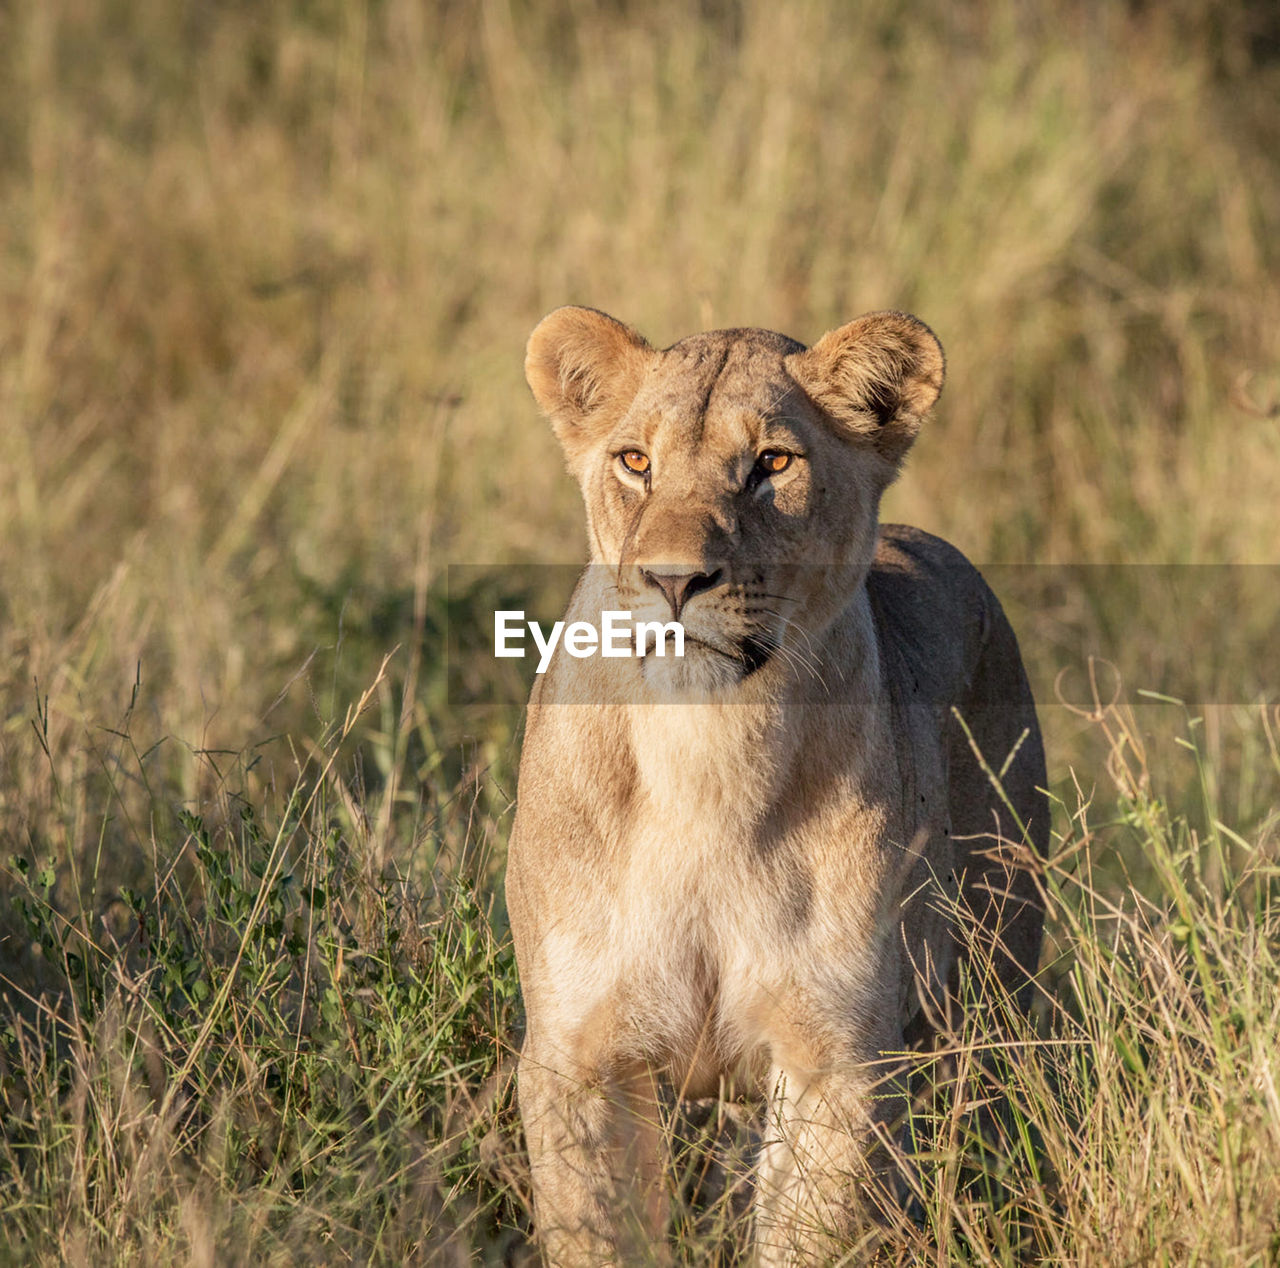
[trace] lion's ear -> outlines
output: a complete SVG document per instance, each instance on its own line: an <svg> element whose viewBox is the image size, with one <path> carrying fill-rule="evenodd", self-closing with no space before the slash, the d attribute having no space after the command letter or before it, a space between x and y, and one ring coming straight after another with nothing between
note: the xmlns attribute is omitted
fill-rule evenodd
<svg viewBox="0 0 1280 1268"><path fill-rule="evenodd" d="M944 350L930 329L914 317L896 312L870 313L828 333L810 349L787 357L787 370L811 398L844 430L870 442L882 456L897 466L916 437L921 420L939 397L945 374Z"/></svg>
<svg viewBox="0 0 1280 1268"><path fill-rule="evenodd" d="M526 379L541 409L546 414L573 467L586 448L610 430L635 397L643 374L655 352L635 330L592 308L570 306L557 309L544 318L533 331L528 342L525 364Z"/></svg>

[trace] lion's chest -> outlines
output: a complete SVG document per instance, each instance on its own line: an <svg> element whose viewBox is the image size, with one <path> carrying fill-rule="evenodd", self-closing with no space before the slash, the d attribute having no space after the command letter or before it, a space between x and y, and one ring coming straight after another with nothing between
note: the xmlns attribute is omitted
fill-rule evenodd
<svg viewBox="0 0 1280 1268"><path fill-rule="evenodd" d="M600 945L610 966L599 983L616 1005L616 1019L646 1059L670 1063L682 1078L713 1085L716 1075L753 1065L755 1053L771 1044L779 1012L798 991L808 991L817 980L836 983L836 1008L863 992L885 914L875 896L882 890L885 824L883 810L848 794L781 821L771 812L772 780L784 774L776 757L741 743L735 750L701 743L698 733L660 720L648 734L654 745L638 757L643 798L619 845L617 882Z"/></svg>
<svg viewBox="0 0 1280 1268"><path fill-rule="evenodd" d="M678 1079L711 1084L718 1074L750 1062L752 1049L762 1041L757 1020L765 1000L777 990L781 937L788 924L786 897L763 884L752 838L737 819L728 816L716 828L671 814L634 831L627 842L625 871L611 908L607 939L609 993L622 1031L629 1034L639 1054L678 1069Z"/></svg>
<svg viewBox="0 0 1280 1268"><path fill-rule="evenodd" d="M936 828L930 809L946 799L936 779L914 780L908 809L896 784L868 782L862 772L889 769L857 749L886 752L882 734L869 729L817 748L848 757L819 778L812 747L788 756L749 715L717 719L703 711L667 706L649 711L632 726L637 776L587 835L600 834L594 879L580 882L572 918L550 923L541 939L548 1014L594 1045L670 1068L678 1084L713 1092L718 1076L757 1067L759 1057L797 1033L846 1031L855 1019L898 1014L904 996L897 895L925 891L928 878L910 860Z"/></svg>

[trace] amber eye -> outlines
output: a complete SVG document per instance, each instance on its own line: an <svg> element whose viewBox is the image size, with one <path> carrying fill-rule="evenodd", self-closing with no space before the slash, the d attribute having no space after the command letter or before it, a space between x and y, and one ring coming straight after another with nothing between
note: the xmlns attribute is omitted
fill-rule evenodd
<svg viewBox="0 0 1280 1268"><path fill-rule="evenodd" d="M622 452L619 456L620 461L626 470L634 474L643 475L649 471L651 461L647 455L639 451L632 450Z"/></svg>
<svg viewBox="0 0 1280 1268"><path fill-rule="evenodd" d="M792 463L794 455L778 451L766 451L760 455L756 466L764 475L771 475L780 473L788 468Z"/></svg>

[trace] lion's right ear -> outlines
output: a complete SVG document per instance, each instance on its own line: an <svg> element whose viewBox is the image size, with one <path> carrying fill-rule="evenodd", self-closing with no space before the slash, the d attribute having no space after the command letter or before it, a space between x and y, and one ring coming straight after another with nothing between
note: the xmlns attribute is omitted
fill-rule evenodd
<svg viewBox="0 0 1280 1268"><path fill-rule="evenodd" d="M655 354L651 347L637 332L598 310L568 305L552 312L537 325L528 341L525 365L526 378L535 398L550 421L573 469L584 452L611 429L634 398L646 369Z"/></svg>

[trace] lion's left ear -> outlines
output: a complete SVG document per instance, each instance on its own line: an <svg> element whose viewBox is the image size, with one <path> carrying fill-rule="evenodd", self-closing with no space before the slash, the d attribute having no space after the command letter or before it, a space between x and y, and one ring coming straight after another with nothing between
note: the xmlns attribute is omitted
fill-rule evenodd
<svg viewBox="0 0 1280 1268"><path fill-rule="evenodd" d="M886 459L897 466L916 437L920 423L939 396L945 376L945 361L942 346L929 328L911 315L895 312L877 312L863 316L823 336L811 349L788 356L785 362L789 374L835 423L854 437L868 441Z"/></svg>

